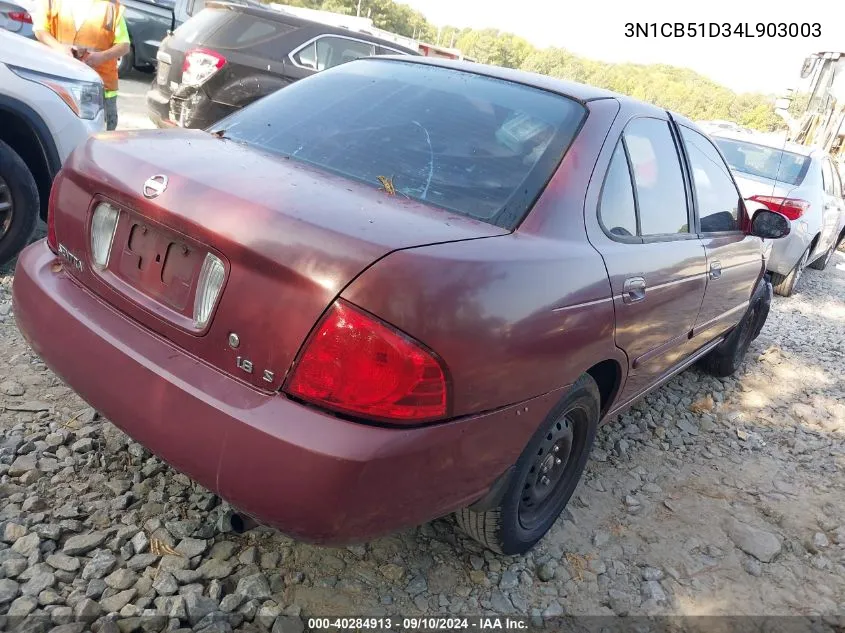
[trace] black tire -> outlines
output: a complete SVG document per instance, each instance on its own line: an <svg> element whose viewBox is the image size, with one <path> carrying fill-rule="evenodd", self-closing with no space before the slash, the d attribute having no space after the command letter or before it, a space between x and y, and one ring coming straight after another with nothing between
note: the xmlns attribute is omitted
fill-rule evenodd
<svg viewBox="0 0 845 633"><path fill-rule="evenodd" d="M782 296L789 297L794 291L800 279L807 262L812 245L801 256L793 269L786 275L782 275L773 271L771 274L773 288L775 293Z"/></svg>
<svg viewBox="0 0 845 633"><path fill-rule="evenodd" d="M592 447L600 415L600 395L598 387L591 376L584 373L556 407L552 410L519 457L498 507L482 512L464 509L455 513L456 521L463 531L483 545L499 554L512 555L522 554L531 549L550 529L566 506L582 475Z"/></svg>
<svg viewBox="0 0 845 633"><path fill-rule="evenodd" d="M821 257L817 259L813 262L809 264L809 267L818 270L824 270L831 259L836 249L837 244L832 244L825 254Z"/></svg>
<svg viewBox="0 0 845 633"><path fill-rule="evenodd" d="M134 47L130 45L129 51L118 59L118 74L119 78L125 78L133 71L135 62Z"/></svg>
<svg viewBox="0 0 845 633"><path fill-rule="evenodd" d="M702 368L713 376L720 377L726 377L735 373L739 368L744 360L751 342L756 339L765 323L770 307L772 290L769 282L765 279L755 290L746 312L741 321L722 342L701 361Z"/></svg>
<svg viewBox="0 0 845 633"><path fill-rule="evenodd" d="M39 216L40 204L39 194L34 177L23 159L7 144L0 140L0 266L4 266L14 259L23 248L27 245L35 230Z"/></svg>

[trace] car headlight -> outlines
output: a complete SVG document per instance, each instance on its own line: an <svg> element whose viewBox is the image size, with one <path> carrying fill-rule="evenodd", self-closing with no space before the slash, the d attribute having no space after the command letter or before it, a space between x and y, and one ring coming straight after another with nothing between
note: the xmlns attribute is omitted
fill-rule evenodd
<svg viewBox="0 0 845 633"><path fill-rule="evenodd" d="M103 108L104 98L103 85L100 81L92 82L75 80L43 73L20 67L8 65L9 69L22 78L31 81L38 83L52 90L67 104L76 115L83 119L90 120L94 119Z"/></svg>

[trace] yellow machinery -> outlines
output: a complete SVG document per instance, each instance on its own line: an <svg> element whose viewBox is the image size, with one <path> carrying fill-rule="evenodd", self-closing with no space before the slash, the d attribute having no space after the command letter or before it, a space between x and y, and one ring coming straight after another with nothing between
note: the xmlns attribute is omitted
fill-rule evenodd
<svg viewBox="0 0 845 633"><path fill-rule="evenodd" d="M845 161L845 52L822 52L811 55L805 59L801 72L802 85L797 94L792 91L777 103L776 110L789 124L789 141L809 146L817 146L827 151L839 162Z"/></svg>

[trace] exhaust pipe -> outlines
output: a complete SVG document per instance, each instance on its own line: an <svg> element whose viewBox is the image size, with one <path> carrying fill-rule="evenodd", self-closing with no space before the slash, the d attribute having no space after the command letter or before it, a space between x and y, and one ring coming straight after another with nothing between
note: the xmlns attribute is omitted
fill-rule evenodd
<svg viewBox="0 0 845 633"><path fill-rule="evenodd" d="M222 533L227 533L242 534L258 526L257 522L249 516L239 513L233 510L229 510L220 517L217 523L218 530Z"/></svg>

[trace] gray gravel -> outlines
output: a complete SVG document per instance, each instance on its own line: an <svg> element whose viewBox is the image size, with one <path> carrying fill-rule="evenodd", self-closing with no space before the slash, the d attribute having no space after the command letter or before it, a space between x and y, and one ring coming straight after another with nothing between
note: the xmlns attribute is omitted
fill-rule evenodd
<svg viewBox="0 0 845 633"><path fill-rule="evenodd" d="M450 614L845 614L845 382L845 256L838 252L826 272L808 271L796 296L776 299L768 323L737 377L718 381L692 368L601 429L584 481L549 536L531 553L522 557L495 556L461 534L447 518L366 544L334 549L304 545L262 527L242 536L224 535L217 529L226 504L149 454L86 405L39 361L17 332L12 314L0 317L0 631L27 614L69 632L77 619L96 631L253 630L299 633L307 616ZM10 301L11 276L0 278L0 305Z"/></svg>

